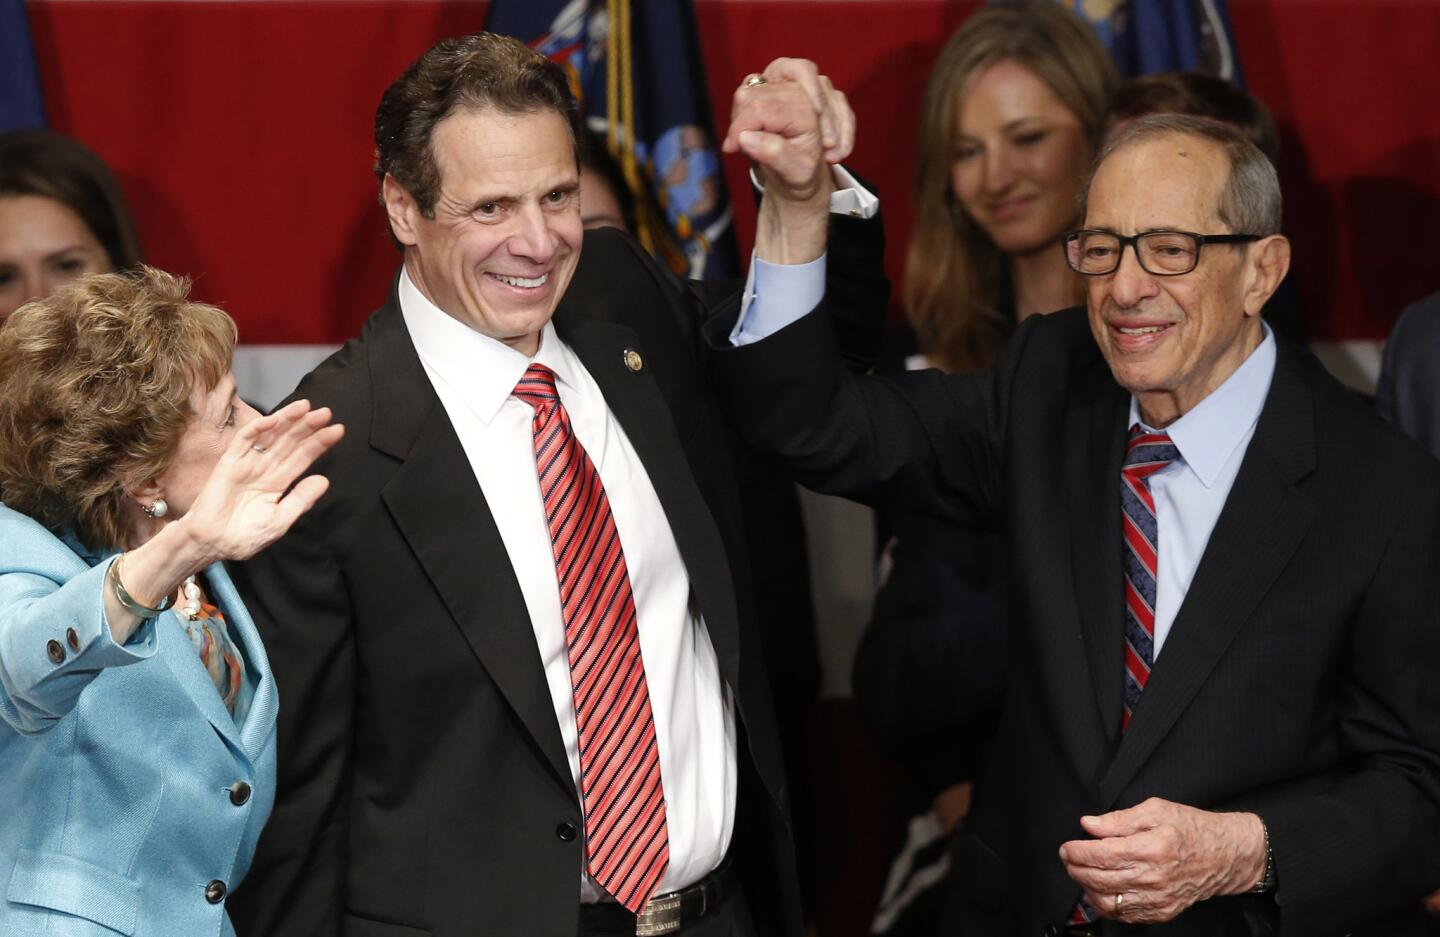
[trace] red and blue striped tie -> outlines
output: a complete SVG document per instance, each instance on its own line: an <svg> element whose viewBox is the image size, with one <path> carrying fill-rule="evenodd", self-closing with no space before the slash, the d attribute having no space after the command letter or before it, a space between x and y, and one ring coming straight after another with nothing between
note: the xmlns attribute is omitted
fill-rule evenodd
<svg viewBox="0 0 1440 937"><path fill-rule="evenodd" d="M1137 424L1131 428L1122 472L1121 495L1123 538L1122 560L1125 583L1125 609L1124 618L1125 652L1122 729L1127 729L1150 674L1154 658L1156 587L1158 571L1158 530L1155 505L1149 486L1149 478L1178 458L1179 453L1167 434L1146 432Z"/></svg>
<svg viewBox="0 0 1440 937"><path fill-rule="evenodd" d="M512 394L535 409L532 426L535 462L554 555L572 679L588 873L624 907L638 914L665 874L669 859L667 819L656 734L639 641L636 610L623 551L601 478L573 432L567 412L560 401L553 372L541 365L531 364Z"/></svg>
<svg viewBox="0 0 1440 937"><path fill-rule="evenodd" d="M1168 434L1146 432L1137 424L1130 429L1120 486L1123 535L1122 559L1125 595L1124 629L1125 643L1122 730L1128 729L1135 708L1149 678L1154 658L1156 587L1158 571L1158 527L1154 500L1149 487L1149 477L1180 457ZM1077 902L1069 920L1072 925L1094 922L1099 915L1082 899Z"/></svg>

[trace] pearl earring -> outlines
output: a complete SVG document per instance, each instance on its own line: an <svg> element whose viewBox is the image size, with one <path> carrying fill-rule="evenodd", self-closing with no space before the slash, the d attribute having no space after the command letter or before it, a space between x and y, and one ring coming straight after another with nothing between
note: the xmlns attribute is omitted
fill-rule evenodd
<svg viewBox="0 0 1440 937"><path fill-rule="evenodd" d="M142 506L142 510L149 516L156 519L160 519L166 516L168 512L168 505L164 498L156 498L147 506Z"/></svg>

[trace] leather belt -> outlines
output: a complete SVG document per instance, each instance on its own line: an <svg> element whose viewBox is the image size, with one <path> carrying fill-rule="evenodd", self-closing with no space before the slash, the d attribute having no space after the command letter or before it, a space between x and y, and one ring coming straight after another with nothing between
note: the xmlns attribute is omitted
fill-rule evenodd
<svg viewBox="0 0 1440 937"><path fill-rule="evenodd" d="M680 932L686 926L714 911L724 899L736 891L739 885L728 857L719 867L697 883L681 890L653 896L636 916L616 903L581 904L580 909L582 922L601 929L633 933L638 937L659 937Z"/></svg>

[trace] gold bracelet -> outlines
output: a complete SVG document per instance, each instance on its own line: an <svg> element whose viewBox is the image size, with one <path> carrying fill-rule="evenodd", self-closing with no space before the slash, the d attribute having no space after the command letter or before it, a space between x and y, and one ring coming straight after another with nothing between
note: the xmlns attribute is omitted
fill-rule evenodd
<svg viewBox="0 0 1440 937"><path fill-rule="evenodd" d="M144 605L134 599L125 587L121 579L121 568L125 553L121 553L116 557L109 570L108 575L115 598L126 611L140 619L154 618L173 606L176 598L172 595L167 595L157 607L152 608Z"/></svg>

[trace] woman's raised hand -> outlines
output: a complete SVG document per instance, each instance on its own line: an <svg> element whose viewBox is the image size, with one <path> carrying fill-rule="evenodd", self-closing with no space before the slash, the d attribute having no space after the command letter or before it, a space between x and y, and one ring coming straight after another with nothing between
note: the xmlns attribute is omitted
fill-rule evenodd
<svg viewBox="0 0 1440 937"><path fill-rule="evenodd" d="M269 415L252 420L239 429L191 508L180 521L197 541L205 544L214 559L245 560L282 536L299 517L310 509L329 487L328 478L313 474L297 482L319 456L343 438L344 425L331 423L332 414L329 408L312 409L308 400L298 400Z"/></svg>

